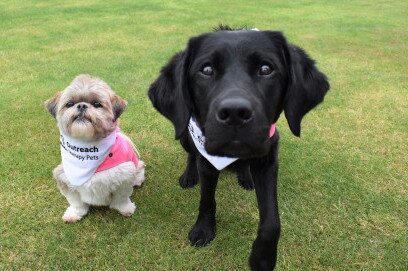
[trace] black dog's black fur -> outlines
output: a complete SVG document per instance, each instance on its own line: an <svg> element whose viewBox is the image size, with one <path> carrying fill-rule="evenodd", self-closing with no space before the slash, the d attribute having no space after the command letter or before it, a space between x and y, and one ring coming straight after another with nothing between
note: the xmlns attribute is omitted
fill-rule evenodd
<svg viewBox="0 0 408 271"><path fill-rule="evenodd" d="M193 187L200 179L201 187L201 197L198 217L189 234L189 239L193 246L202 246L208 244L215 236L215 213L216 209L215 192L219 173L197 150L187 130L189 119L193 115L206 137L205 147L209 154L241 158L229 167L238 173L239 184L246 189L255 188L258 203L260 220L257 237L253 244L249 262L251 270L272 270L276 264L277 248L280 232L280 226L277 199L278 149L279 134L277 130L271 139L268 135L270 125L278 120L280 113L284 110L290 129L296 136L300 136L300 124L304 115L322 101L329 88L329 84L324 74L317 70L313 60L309 58L303 50L287 43L282 33L270 31L233 30L227 26L223 26L215 32L207 33L190 39L186 49L173 57L167 65L162 68L160 75L149 89L149 96L155 108L175 125L176 137L188 153L187 168L178 181L183 188Z"/></svg>

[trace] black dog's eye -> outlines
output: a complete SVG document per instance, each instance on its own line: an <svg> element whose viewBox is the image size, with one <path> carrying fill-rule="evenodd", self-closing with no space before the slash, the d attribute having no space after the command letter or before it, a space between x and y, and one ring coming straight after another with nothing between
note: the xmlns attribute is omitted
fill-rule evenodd
<svg viewBox="0 0 408 271"><path fill-rule="evenodd" d="M68 102L66 105L67 108L72 107L74 104L74 102Z"/></svg>
<svg viewBox="0 0 408 271"><path fill-rule="evenodd" d="M98 108L102 107L101 103L97 102L93 102L93 106L96 108Z"/></svg>
<svg viewBox="0 0 408 271"><path fill-rule="evenodd" d="M259 70L259 75L264 76L269 75L273 72L273 68L269 65L268 65L265 64L261 66Z"/></svg>
<svg viewBox="0 0 408 271"><path fill-rule="evenodd" d="M211 64L207 64L201 69L201 73L207 76L210 76L214 74L214 72L213 68Z"/></svg>

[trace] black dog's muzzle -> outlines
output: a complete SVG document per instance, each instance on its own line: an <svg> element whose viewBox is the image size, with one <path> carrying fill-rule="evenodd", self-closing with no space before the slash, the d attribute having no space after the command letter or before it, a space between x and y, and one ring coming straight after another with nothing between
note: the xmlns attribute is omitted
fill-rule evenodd
<svg viewBox="0 0 408 271"><path fill-rule="evenodd" d="M234 97L229 97L221 100L215 108L215 113L216 119L220 124L229 126L238 127L247 124L253 120L254 112L253 107L250 101L242 97L236 96Z"/></svg>

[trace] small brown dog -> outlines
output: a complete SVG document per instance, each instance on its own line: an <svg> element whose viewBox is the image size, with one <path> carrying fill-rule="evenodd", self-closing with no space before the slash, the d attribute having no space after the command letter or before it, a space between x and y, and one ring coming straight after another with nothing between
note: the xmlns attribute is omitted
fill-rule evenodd
<svg viewBox="0 0 408 271"><path fill-rule="evenodd" d="M118 119L126 107L127 103L114 93L112 89L102 80L86 75L78 75L66 89L45 102L46 109L56 118L60 133L60 139L62 163L54 169L53 176L56 180L60 191L66 198L70 205L66 210L62 218L67 222L76 222L87 214L90 205L105 206L118 210L123 216L131 216L137 207L130 199L134 185L141 185L144 180L144 172L145 164L139 157L136 149L130 139L120 132L118 126Z"/></svg>

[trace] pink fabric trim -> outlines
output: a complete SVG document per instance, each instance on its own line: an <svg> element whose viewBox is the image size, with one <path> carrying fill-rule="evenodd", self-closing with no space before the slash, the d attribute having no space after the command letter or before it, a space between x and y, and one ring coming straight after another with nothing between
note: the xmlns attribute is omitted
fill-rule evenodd
<svg viewBox="0 0 408 271"><path fill-rule="evenodd" d="M269 132L269 137L272 138L275 132L276 128L276 124L272 124Z"/></svg>
<svg viewBox="0 0 408 271"><path fill-rule="evenodd" d="M110 150L109 154L100 166L96 169L96 173L97 172L109 169L126 162L132 161L137 168L138 162L138 158L135 153L130 143L117 131L115 143Z"/></svg>

